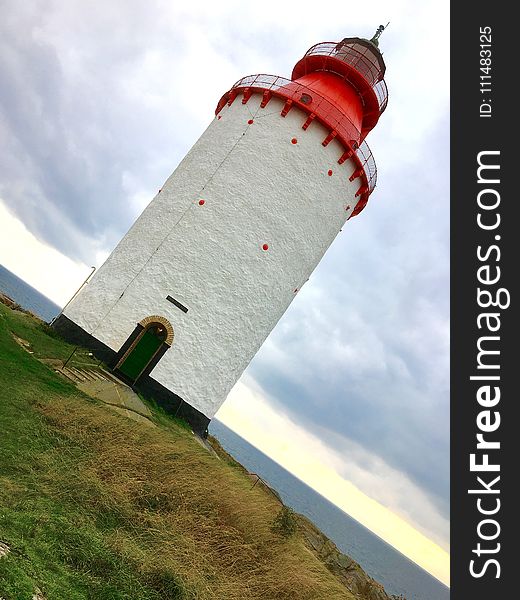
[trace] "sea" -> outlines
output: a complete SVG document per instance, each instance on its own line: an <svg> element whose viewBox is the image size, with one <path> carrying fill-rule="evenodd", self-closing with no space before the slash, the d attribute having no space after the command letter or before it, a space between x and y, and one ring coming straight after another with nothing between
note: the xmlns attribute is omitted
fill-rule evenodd
<svg viewBox="0 0 520 600"><path fill-rule="evenodd" d="M27 283L5 268L0 263L0 291L11 298L22 307L30 311L49 323L61 311L60 307Z"/></svg>
<svg viewBox="0 0 520 600"><path fill-rule="evenodd" d="M209 431L235 459L251 472L257 474L279 493L285 504L308 518L335 543L340 550L354 559L370 576L383 585L388 594L402 596L407 600L449 600L450 593L447 587L369 530L238 435L215 418L210 424ZM49 322L60 312L61 308L0 264L0 290L23 307Z"/></svg>

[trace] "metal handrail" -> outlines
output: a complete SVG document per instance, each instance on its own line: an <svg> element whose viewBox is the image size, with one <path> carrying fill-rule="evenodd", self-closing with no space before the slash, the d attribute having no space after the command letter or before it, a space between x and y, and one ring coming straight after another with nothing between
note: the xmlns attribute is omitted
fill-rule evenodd
<svg viewBox="0 0 520 600"><path fill-rule="evenodd" d="M250 489L251 490L255 488L259 481L261 481L268 490L273 496L276 500L284 506L284 505L283 501L279 495L261 476L256 473L250 472L248 470L248 475L253 476L257 478L255 482Z"/></svg>

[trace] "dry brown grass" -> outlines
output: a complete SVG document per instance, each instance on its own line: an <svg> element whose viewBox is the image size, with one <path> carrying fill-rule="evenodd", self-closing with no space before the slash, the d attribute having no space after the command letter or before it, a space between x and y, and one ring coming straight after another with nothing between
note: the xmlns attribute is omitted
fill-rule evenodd
<svg viewBox="0 0 520 600"><path fill-rule="evenodd" d="M0 597L19 600L31 599L35 587L41 588L47 600L314 600L355 600L305 545L299 535L286 539L270 529L281 506L268 489L254 483L243 469L215 457L198 444L191 433L159 415L156 429L130 420L82 394L36 360L35 356L69 356L70 348L60 340L48 336L29 315L14 312L0 305L0 490L0 538L11 546L11 553L0 562ZM30 342L36 353L31 356L14 341L12 333Z"/></svg>
<svg viewBox="0 0 520 600"><path fill-rule="evenodd" d="M63 470L61 480L47 481L48 493L60 493L62 501L80 503L87 515L97 515L111 524L108 543L124 560L134 564L142 581L167 592L170 578L181 581L187 598L234 600L272 599L289 600L343 600L354 598L307 549L299 537L287 540L271 532L271 525L280 507L273 496L253 484L247 476L214 457L196 443L191 433L176 427L151 429L114 414L104 407L78 398L55 397L51 402L39 403L37 409L45 418L48 425L69 442L49 451L48 459L54 465L58 455L68 446L81 454L81 468L74 473Z"/></svg>

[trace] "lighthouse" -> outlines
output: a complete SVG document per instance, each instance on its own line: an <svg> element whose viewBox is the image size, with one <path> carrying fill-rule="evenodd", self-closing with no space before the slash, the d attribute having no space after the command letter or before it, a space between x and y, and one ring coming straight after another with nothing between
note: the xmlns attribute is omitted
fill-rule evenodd
<svg viewBox="0 0 520 600"><path fill-rule="evenodd" d="M117 377L154 398L169 411L186 419L197 434L204 435L208 424L256 352L297 295L346 221L358 215L365 207L376 184L376 165L365 139L387 106L384 60L377 46L382 25L371 40L356 37L313 45L295 65L290 79L274 75L258 74L241 78L221 97L211 123L101 267L52 324L69 341L87 346L107 363Z"/></svg>

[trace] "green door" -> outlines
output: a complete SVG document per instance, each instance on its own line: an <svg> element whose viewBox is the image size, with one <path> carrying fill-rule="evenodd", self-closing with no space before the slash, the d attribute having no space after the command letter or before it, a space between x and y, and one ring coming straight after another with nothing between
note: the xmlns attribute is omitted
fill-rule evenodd
<svg viewBox="0 0 520 600"><path fill-rule="evenodd" d="M153 326L146 330L132 350L125 359L123 363L119 366L119 371L131 379L135 381L146 367L163 343L165 338L165 333L164 329L158 326Z"/></svg>

